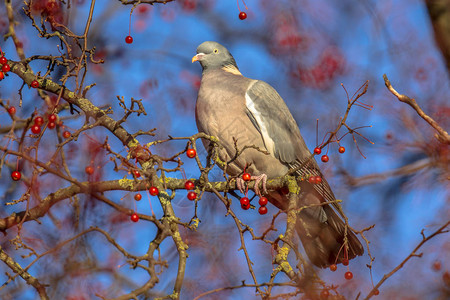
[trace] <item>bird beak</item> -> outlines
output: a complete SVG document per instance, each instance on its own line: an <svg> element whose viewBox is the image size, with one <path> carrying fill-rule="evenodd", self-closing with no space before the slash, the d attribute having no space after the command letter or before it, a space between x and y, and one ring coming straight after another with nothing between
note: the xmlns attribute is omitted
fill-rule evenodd
<svg viewBox="0 0 450 300"><path fill-rule="evenodd" d="M192 63L196 62L197 61L201 60L204 55L204 53L200 53L192 57Z"/></svg>

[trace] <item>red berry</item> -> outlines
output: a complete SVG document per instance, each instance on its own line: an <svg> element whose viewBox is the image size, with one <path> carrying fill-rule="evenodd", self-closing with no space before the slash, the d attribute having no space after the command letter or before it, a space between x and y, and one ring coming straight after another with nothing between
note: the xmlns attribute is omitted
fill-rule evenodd
<svg viewBox="0 0 450 300"><path fill-rule="evenodd" d="M188 192L187 197L187 198L192 201L196 199L197 198L197 194L195 192L192 191Z"/></svg>
<svg viewBox="0 0 450 300"><path fill-rule="evenodd" d="M340 154L341 153L344 153L345 151L345 147L341 146L340 146L338 150Z"/></svg>
<svg viewBox="0 0 450 300"><path fill-rule="evenodd" d="M242 20L246 19L247 18L247 14L244 12L240 12L239 15L239 19Z"/></svg>
<svg viewBox="0 0 450 300"><path fill-rule="evenodd" d="M15 181L17 181L21 179L21 173L18 171L13 171L11 174L11 178Z"/></svg>
<svg viewBox="0 0 450 300"><path fill-rule="evenodd" d="M133 42L133 38L129 35L127 37L126 35L125 41L127 44L131 44Z"/></svg>
<svg viewBox="0 0 450 300"><path fill-rule="evenodd" d="M349 264L349 260L345 258L342 260L342 264L345 266L348 266Z"/></svg>
<svg viewBox="0 0 450 300"><path fill-rule="evenodd" d="M185 189L187 190L191 190L195 188L195 184L191 181L189 180L185 182Z"/></svg>
<svg viewBox="0 0 450 300"><path fill-rule="evenodd" d="M187 150L186 153L187 157L192 158L194 158L196 155L196 150L192 148L191 148Z"/></svg>
<svg viewBox="0 0 450 300"><path fill-rule="evenodd" d="M37 80L33 80L31 83L31 87L34 88L38 88L39 86L39 82Z"/></svg>
<svg viewBox="0 0 450 300"><path fill-rule="evenodd" d="M321 154L321 148L317 147L314 149L314 153L318 155Z"/></svg>
<svg viewBox="0 0 450 300"><path fill-rule="evenodd" d="M352 272L348 271L347 271L344 276L345 276L345 279L350 280L354 277L353 276Z"/></svg>
<svg viewBox="0 0 450 300"><path fill-rule="evenodd" d="M57 116L54 114L50 114L48 117L49 122L55 122L57 120Z"/></svg>
<svg viewBox="0 0 450 300"><path fill-rule="evenodd" d="M140 175L139 171L135 170L133 170L134 176L137 178L141 177L141 173Z"/></svg>
<svg viewBox="0 0 450 300"><path fill-rule="evenodd" d="M251 179L251 175L248 173L244 172L242 176L242 179L245 181L250 181Z"/></svg>
<svg viewBox="0 0 450 300"><path fill-rule="evenodd" d="M150 194L150 195L155 196L159 194L159 192L158 188L152 186L152 188L151 186L149 190Z"/></svg>
<svg viewBox="0 0 450 300"><path fill-rule="evenodd" d="M261 206L258 211L259 211L259 214L263 215L267 213L268 211L267 207L265 206Z"/></svg>
<svg viewBox="0 0 450 300"><path fill-rule="evenodd" d="M378 289L375 289L373 293L375 296L379 295L379 293L380 293Z"/></svg>
<svg viewBox="0 0 450 300"><path fill-rule="evenodd" d="M64 131L63 133L63 137L66 139L68 139L71 135L72 134L68 131Z"/></svg>
<svg viewBox="0 0 450 300"><path fill-rule="evenodd" d="M325 289L321 291L320 295L320 299L328 299L329 295L329 291L326 289Z"/></svg>
<svg viewBox="0 0 450 300"><path fill-rule="evenodd" d="M10 66L8 64L4 64L2 67L2 72L4 72L5 73L10 71Z"/></svg>
<svg viewBox="0 0 450 300"><path fill-rule="evenodd" d="M139 216L135 213L133 213L130 218L132 222L138 222L139 220Z"/></svg>
<svg viewBox="0 0 450 300"><path fill-rule="evenodd" d="M4 78L5 77L3 72L0 72L0 80L3 80Z"/></svg>
<svg viewBox="0 0 450 300"><path fill-rule="evenodd" d="M10 115L14 115L16 112L16 108L13 106L12 106L8 108L8 112Z"/></svg>
<svg viewBox="0 0 450 300"><path fill-rule="evenodd" d="M263 206L267 205L268 201L269 200L265 197L261 197L259 200L259 205Z"/></svg>
<svg viewBox="0 0 450 300"><path fill-rule="evenodd" d="M323 155L321 158L322 162L326 162L325 163L329 161L329 159L328 155Z"/></svg>
<svg viewBox="0 0 450 300"><path fill-rule="evenodd" d="M0 58L0 64L4 65L5 63L6 65L7 61L6 57L2 56Z"/></svg>
<svg viewBox="0 0 450 300"><path fill-rule="evenodd" d="M140 201L142 199L142 195L140 193L136 193L138 194L135 194L134 198L136 201Z"/></svg>
<svg viewBox="0 0 450 300"><path fill-rule="evenodd" d="M44 123L44 121L42 117L38 116L36 118L35 116L34 123L35 125L42 126Z"/></svg>
<svg viewBox="0 0 450 300"><path fill-rule="evenodd" d="M323 183L322 182L322 178L319 176L315 176L316 185L317 184Z"/></svg>
<svg viewBox="0 0 450 300"><path fill-rule="evenodd" d="M86 174L91 175L94 173L94 168L92 166L89 166L85 167L85 170Z"/></svg>
<svg viewBox="0 0 450 300"><path fill-rule="evenodd" d="M34 134L39 134L41 131L41 127L37 125L33 125L31 128L31 132Z"/></svg>
<svg viewBox="0 0 450 300"><path fill-rule="evenodd" d="M335 264L331 264L333 265L329 265L331 266L329 267L332 272L335 272L337 269L337 265Z"/></svg>
<svg viewBox="0 0 450 300"><path fill-rule="evenodd" d="M241 208L245 210L248 210L250 207L250 202L248 198L246 197L244 197L240 199Z"/></svg>
<svg viewBox="0 0 450 300"><path fill-rule="evenodd" d="M49 129L54 129L56 127L56 123L54 122L49 122L47 126Z"/></svg>
<svg viewBox="0 0 450 300"><path fill-rule="evenodd" d="M314 176L310 176L308 180L310 184L311 183L312 184L316 184L316 177Z"/></svg>

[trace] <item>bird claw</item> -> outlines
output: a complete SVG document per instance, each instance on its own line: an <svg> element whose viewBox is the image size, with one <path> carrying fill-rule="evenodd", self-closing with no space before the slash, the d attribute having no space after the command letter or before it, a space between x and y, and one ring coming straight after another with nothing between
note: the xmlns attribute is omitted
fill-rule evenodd
<svg viewBox="0 0 450 300"><path fill-rule="evenodd" d="M268 193L266 183L267 185L267 175L265 174L260 174L262 175L255 176L251 176L251 180L255 180L254 188L253 189L256 195L260 197L262 197L261 189L259 188L259 184L262 183L262 191L265 195L266 194ZM246 182L241 178L236 178L236 186L242 194L246 194Z"/></svg>
<svg viewBox="0 0 450 300"><path fill-rule="evenodd" d="M267 187L267 175L265 174L260 174L262 175L255 176L251 176L251 180L255 180L254 190L256 194L260 197L262 197L261 191L259 187L259 183L262 182L262 190L264 194L268 194Z"/></svg>
<svg viewBox="0 0 450 300"><path fill-rule="evenodd" d="M239 190L242 194L245 194L245 181L241 178L236 178L236 185Z"/></svg>

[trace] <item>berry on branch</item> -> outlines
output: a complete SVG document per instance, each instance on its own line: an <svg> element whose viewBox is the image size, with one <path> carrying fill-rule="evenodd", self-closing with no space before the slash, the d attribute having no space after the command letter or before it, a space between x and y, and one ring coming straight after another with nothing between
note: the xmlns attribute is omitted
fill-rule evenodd
<svg viewBox="0 0 450 300"><path fill-rule="evenodd" d="M187 150L186 153L187 157L190 158L194 158L196 155L196 150L192 148L191 148Z"/></svg>
<svg viewBox="0 0 450 300"><path fill-rule="evenodd" d="M16 108L13 106L12 106L8 108L8 112L10 115L14 115L16 112Z"/></svg>
<svg viewBox="0 0 450 300"><path fill-rule="evenodd" d="M250 181L251 179L251 175L248 173L244 172L242 176L242 179L245 181Z"/></svg>
<svg viewBox="0 0 450 300"><path fill-rule="evenodd" d="M10 70L10 66L8 64L4 64L1 69L3 73L9 72Z"/></svg>
<svg viewBox="0 0 450 300"><path fill-rule="evenodd" d="M345 279L350 280L354 277L353 276L352 272L348 271L347 271L344 276L345 276Z"/></svg>
<svg viewBox="0 0 450 300"><path fill-rule="evenodd" d="M133 39L129 34L127 37L126 35L125 41L128 45L129 44L133 43Z"/></svg>
<svg viewBox="0 0 450 300"><path fill-rule="evenodd" d="M150 187L149 191L150 195L155 196L159 194L159 192L158 188L151 186L153 187Z"/></svg>
<svg viewBox="0 0 450 300"><path fill-rule="evenodd" d="M195 192L192 191L188 192L187 197L187 198L192 201L196 199L197 198L197 194Z"/></svg>
<svg viewBox="0 0 450 300"><path fill-rule="evenodd" d="M44 121L42 117L38 116L36 118L35 116L34 123L35 125L42 126L44 123Z"/></svg>
<svg viewBox="0 0 450 300"><path fill-rule="evenodd" d="M11 178L15 181L17 181L21 179L21 173L18 171L13 171L11 174Z"/></svg>
<svg viewBox="0 0 450 300"><path fill-rule="evenodd" d="M248 210L250 207L250 202L248 198L246 197L244 197L240 199L241 208L245 210Z"/></svg>
<svg viewBox="0 0 450 300"><path fill-rule="evenodd" d="M265 206L261 206L258 211L259 211L259 214L263 215L267 213L268 211L267 207Z"/></svg>
<svg viewBox="0 0 450 300"><path fill-rule="evenodd" d="M31 83L31 87L34 88L38 88L39 86L39 82L37 80L33 80Z"/></svg>
<svg viewBox="0 0 450 300"><path fill-rule="evenodd" d="M139 216L135 213L133 213L130 218L132 222L138 222L139 220Z"/></svg>
<svg viewBox="0 0 450 300"><path fill-rule="evenodd" d="M191 190L195 188L195 184L191 181L189 180L185 182L185 189L187 190Z"/></svg>
<svg viewBox="0 0 450 300"><path fill-rule="evenodd" d="M31 132L34 134L38 134L42 131L41 130L40 126L39 126L35 124L36 125L31 126Z"/></svg>
<svg viewBox="0 0 450 300"><path fill-rule="evenodd" d="M262 206L263 206L267 205L268 201L269 200L265 197L261 197L259 200L259 205Z"/></svg>

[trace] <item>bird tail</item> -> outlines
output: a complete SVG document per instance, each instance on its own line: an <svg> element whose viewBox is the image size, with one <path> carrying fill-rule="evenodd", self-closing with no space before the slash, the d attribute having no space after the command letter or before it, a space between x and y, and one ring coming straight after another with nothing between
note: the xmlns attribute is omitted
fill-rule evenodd
<svg viewBox="0 0 450 300"><path fill-rule="evenodd" d="M337 264L354 258L363 254L364 250L360 242L354 233L349 229L345 230L346 226L342 220L328 204L322 207L327 220L323 223L320 219L311 217L311 212L307 212L308 208L300 213L297 221L296 228L298 234L309 260L315 265L322 268L326 268L332 264Z"/></svg>
<svg viewBox="0 0 450 300"><path fill-rule="evenodd" d="M322 204L323 200L319 195L308 186L303 186L303 192L299 195L298 206L301 210L297 217L296 230L308 257L311 262L318 267L325 268L333 264L337 264L363 254L364 250L362 245L356 236L345 224L329 204ZM286 209L286 205L289 201L284 193L272 191L269 195L269 199L273 204L282 209ZM322 205L311 205L313 204L321 204Z"/></svg>

